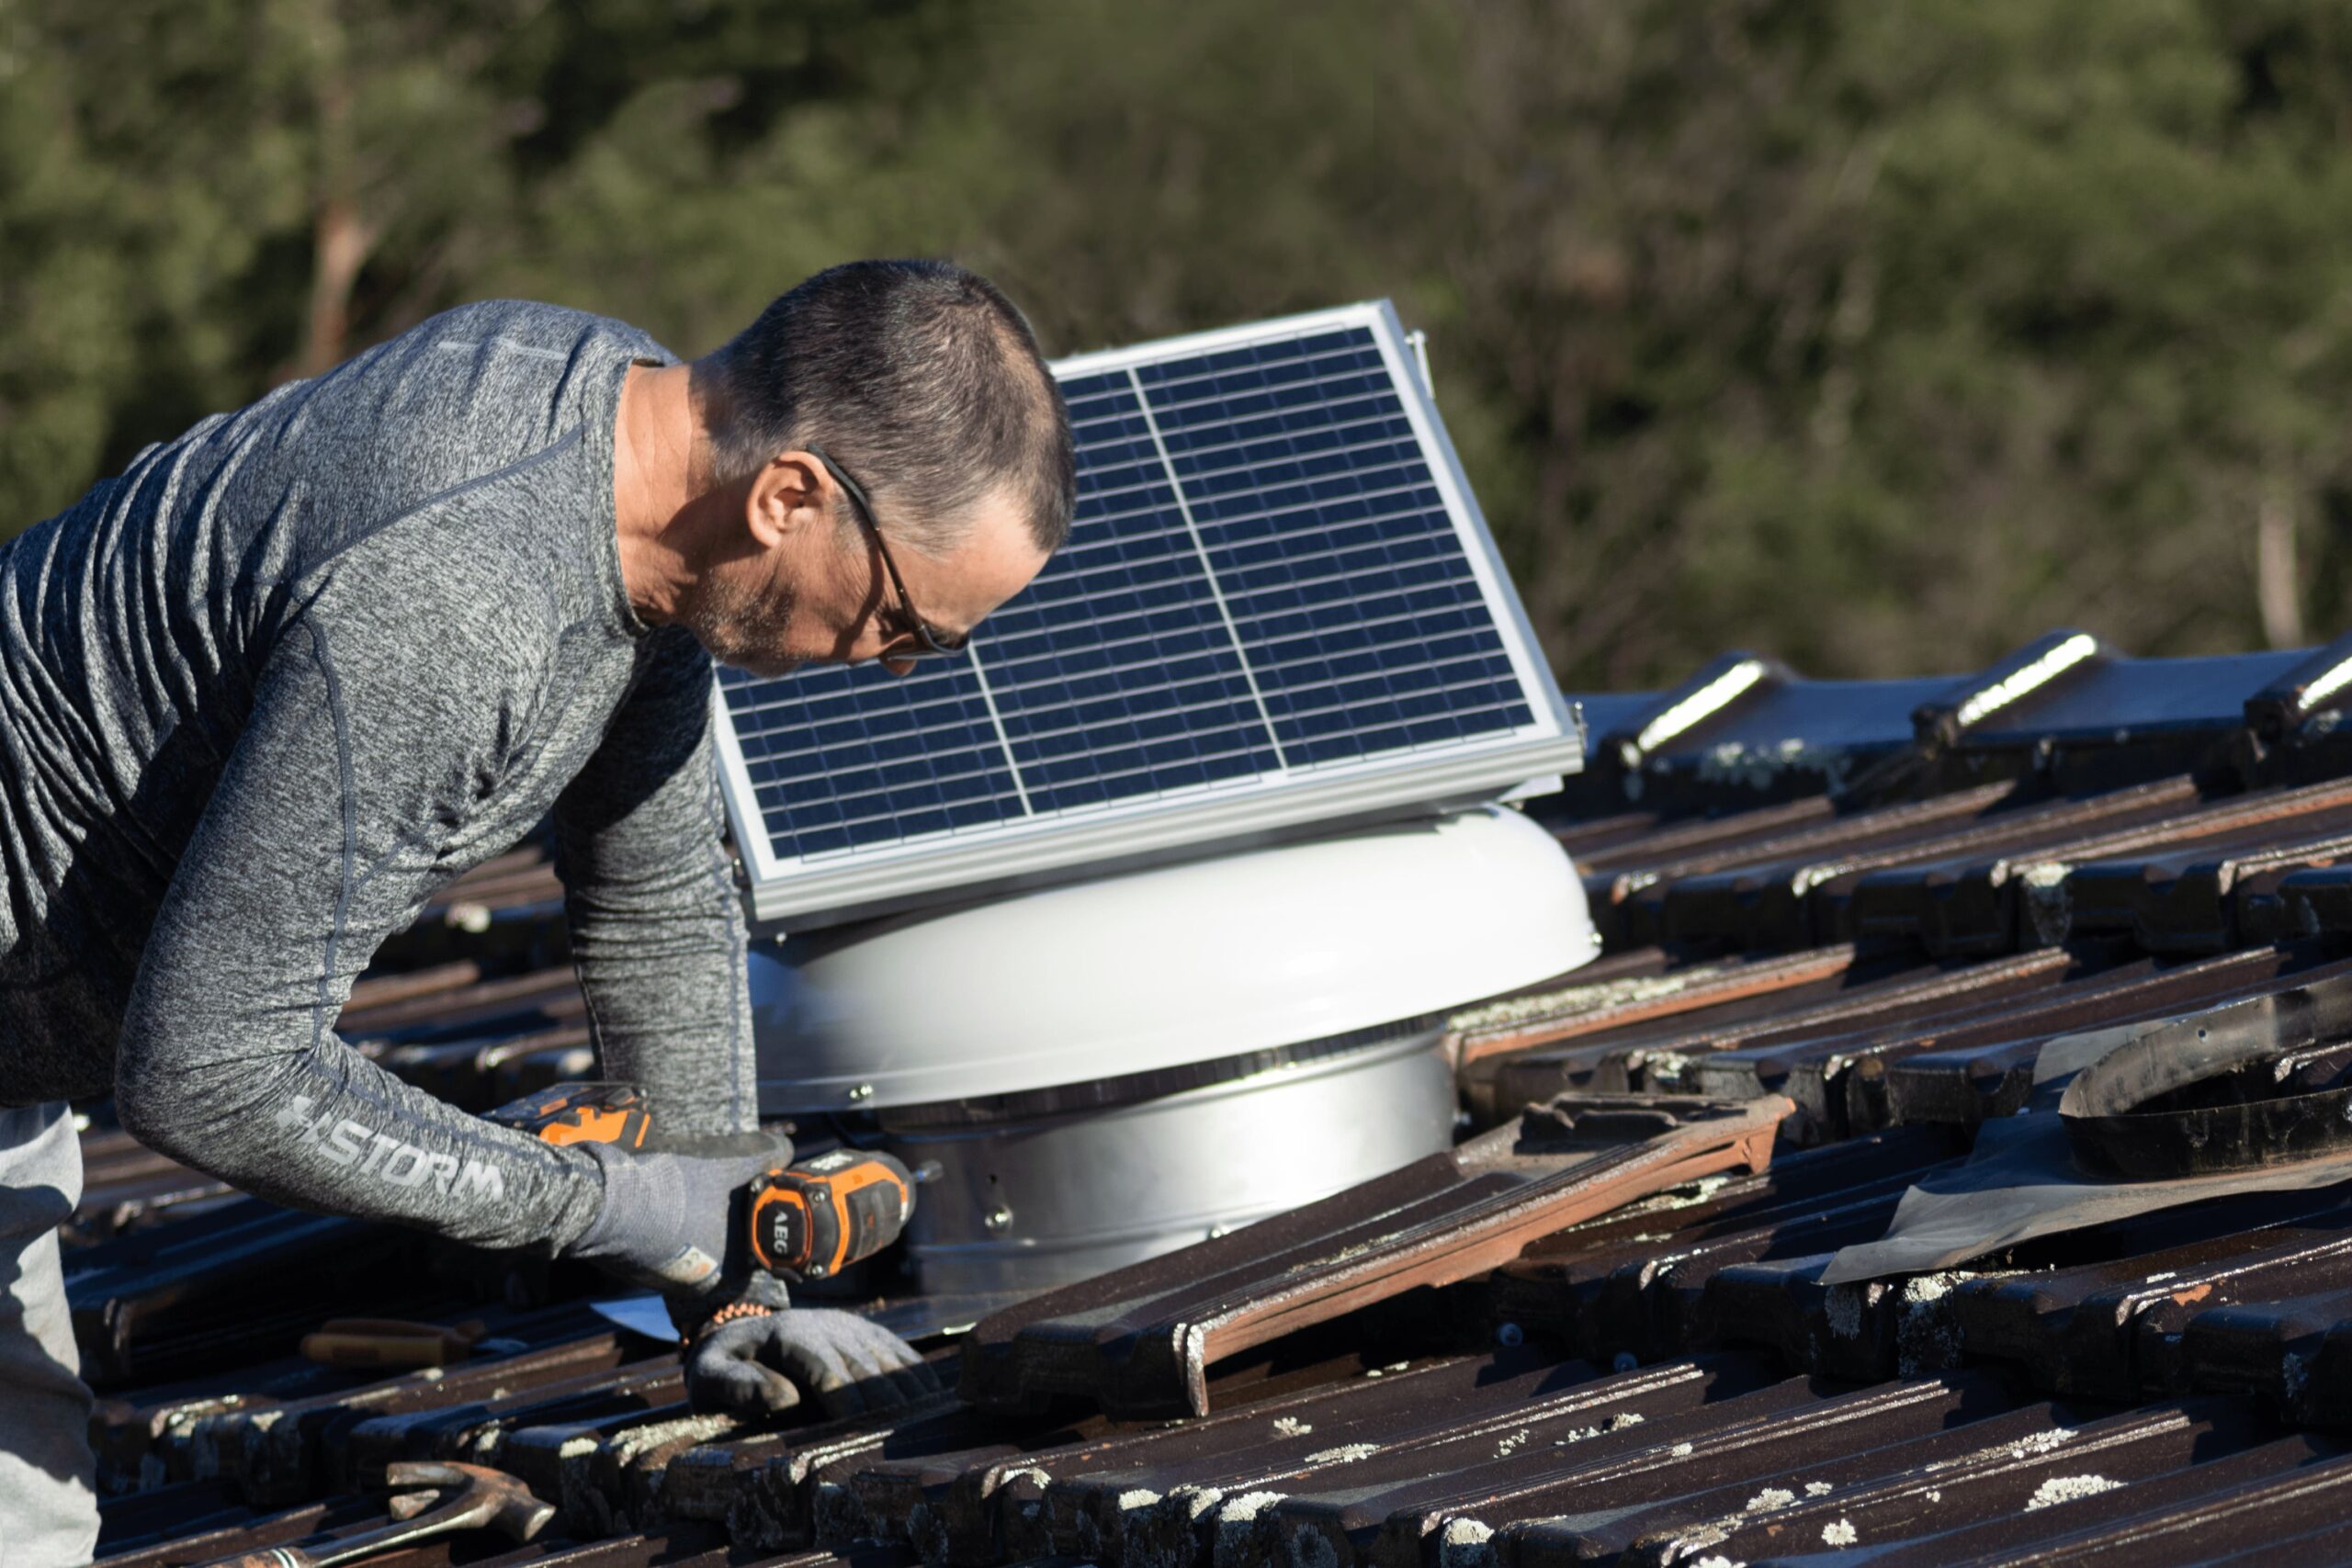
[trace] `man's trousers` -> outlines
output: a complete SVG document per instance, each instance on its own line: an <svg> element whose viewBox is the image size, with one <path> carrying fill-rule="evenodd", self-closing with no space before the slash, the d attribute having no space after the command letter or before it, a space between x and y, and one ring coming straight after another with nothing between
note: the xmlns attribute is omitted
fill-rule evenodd
<svg viewBox="0 0 2352 1568"><path fill-rule="evenodd" d="M62 1102L0 1111L0 1568L47 1568L91 1562L98 1524L94 1458L87 1434L93 1397L77 1375L78 1359L62 1280L58 1227L77 1207L82 1190L81 1153L69 1108Z"/></svg>

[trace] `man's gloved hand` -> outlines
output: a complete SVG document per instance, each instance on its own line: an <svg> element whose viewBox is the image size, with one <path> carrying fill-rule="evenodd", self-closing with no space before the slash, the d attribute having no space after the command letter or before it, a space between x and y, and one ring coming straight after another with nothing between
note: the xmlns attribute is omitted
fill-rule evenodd
<svg viewBox="0 0 2352 1568"><path fill-rule="evenodd" d="M808 1396L827 1417L883 1412L938 1392L940 1381L911 1348L886 1329L846 1311L799 1308L719 1320L694 1339L684 1359L688 1402L699 1413L756 1417L790 1409Z"/></svg>
<svg viewBox="0 0 2352 1568"><path fill-rule="evenodd" d="M627 1153L608 1145L579 1145L602 1168L605 1193L597 1217L567 1252L663 1294L673 1319L688 1336L685 1367L688 1398L697 1411L756 1416L793 1408L808 1395L830 1416L886 1410L939 1390L938 1379L911 1348L888 1331L847 1312L790 1307L784 1283L752 1263L748 1186L763 1170L790 1155L782 1143L763 1153L718 1156Z"/></svg>
<svg viewBox="0 0 2352 1568"><path fill-rule="evenodd" d="M604 1200L595 1218L567 1252L689 1306L684 1316L707 1317L708 1308L740 1292L752 1272L747 1208L749 1184L763 1170L789 1155L788 1144L760 1153L707 1156L662 1153L631 1155L607 1144L577 1145L603 1168Z"/></svg>

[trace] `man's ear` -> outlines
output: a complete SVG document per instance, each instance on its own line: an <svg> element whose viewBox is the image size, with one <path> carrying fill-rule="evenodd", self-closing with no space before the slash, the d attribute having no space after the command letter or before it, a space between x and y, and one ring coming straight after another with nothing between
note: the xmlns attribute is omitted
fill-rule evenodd
<svg viewBox="0 0 2352 1568"><path fill-rule="evenodd" d="M820 466L804 453L786 452L771 459L752 476L745 498L745 522L754 540L763 548L772 548L826 516L824 483Z"/></svg>

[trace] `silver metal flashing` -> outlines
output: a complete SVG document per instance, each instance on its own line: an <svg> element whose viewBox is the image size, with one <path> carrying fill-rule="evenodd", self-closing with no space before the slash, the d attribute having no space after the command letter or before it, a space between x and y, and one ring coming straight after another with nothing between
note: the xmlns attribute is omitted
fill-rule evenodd
<svg viewBox="0 0 2352 1568"><path fill-rule="evenodd" d="M923 1291L958 1294L1039 1291L1145 1259L1312 1201L1452 1146L1455 1112L1452 1066L1435 1030L1108 1109L1078 1109L957 1127L922 1124L922 1118L883 1116L885 1146L912 1166L936 1160L944 1174L925 1186L907 1233L910 1256ZM1279 1158L1236 1158L1236 1149L1280 1150Z"/></svg>

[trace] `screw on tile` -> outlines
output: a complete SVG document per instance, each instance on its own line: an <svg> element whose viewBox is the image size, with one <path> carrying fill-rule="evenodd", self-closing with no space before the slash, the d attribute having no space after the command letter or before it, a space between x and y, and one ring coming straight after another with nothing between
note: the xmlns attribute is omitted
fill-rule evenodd
<svg viewBox="0 0 2352 1568"><path fill-rule="evenodd" d="M1001 1235L1010 1229L1014 1216L1008 1206L999 1204L989 1211L984 1217L984 1227L992 1235Z"/></svg>
<svg viewBox="0 0 2352 1568"><path fill-rule="evenodd" d="M874 1086L869 1083L855 1085L848 1091L847 1098L852 1104L861 1103L873 1098L875 1091Z"/></svg>
<svg viewBox="0 0 2352 1568"><path fill-rule="evenodd" d="M1521 1326L1513 1322L1504 1322L1498 1325L1496 1332L1497 1344L1506 1348L1516 1348L1523 1344L1525 1337Z"/></svg>

